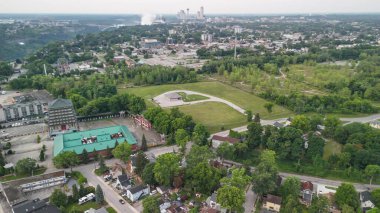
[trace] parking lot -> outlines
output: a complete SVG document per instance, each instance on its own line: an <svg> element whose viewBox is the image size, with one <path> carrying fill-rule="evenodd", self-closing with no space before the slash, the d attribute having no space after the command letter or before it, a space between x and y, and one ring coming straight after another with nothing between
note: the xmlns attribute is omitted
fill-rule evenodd
<svg viewBox="0 0 380 213"><path fill-rule="evenodd" d="M112 119L99 120L97 121L83 122L79 123L80 129L81 131L91 129L103 127L108 126L119 125L123 125L127 126L130 132L132 133L139 145L141 145L142 137L144 135L145 135L147 142L148 146L156 144L161 144L161 140L160 135L153 130L147 130L141 127L142 126L135 125L132 119L133 118L114 118Z"/></svg>

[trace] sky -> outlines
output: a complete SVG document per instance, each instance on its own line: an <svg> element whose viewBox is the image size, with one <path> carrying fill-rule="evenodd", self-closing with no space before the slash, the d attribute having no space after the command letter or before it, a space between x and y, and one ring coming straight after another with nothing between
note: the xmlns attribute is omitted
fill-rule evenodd
<svg viewBox="0 0 380 213"><path fill-rule="evenodd" d="M175 14L181 9L189 8L191 13L196 13L200 6L204 6L205 10L205 14L290 14L329 13L376 13L380 12L380 0L0 0L0 13L48 13L52 14L56 13L63 14Z"/></svg>

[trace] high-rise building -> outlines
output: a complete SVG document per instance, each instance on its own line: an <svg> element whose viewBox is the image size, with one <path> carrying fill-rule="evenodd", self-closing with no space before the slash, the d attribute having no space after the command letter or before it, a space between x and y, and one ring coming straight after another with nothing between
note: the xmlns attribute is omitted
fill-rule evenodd
<svg viewBox="0 0 380 213"><path fill-rule="evenodd" d="M201 6L200 11L200 16L202 20L205 16L204 15L204 8L205 7Z"/></svg>

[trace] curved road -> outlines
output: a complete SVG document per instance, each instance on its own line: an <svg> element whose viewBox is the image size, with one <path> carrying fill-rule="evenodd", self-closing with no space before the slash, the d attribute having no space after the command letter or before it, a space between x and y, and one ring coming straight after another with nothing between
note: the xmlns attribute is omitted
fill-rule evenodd
<svg viewBox="0 0 380 213"><path fill-rule="evenodd" d="M246 110L227 100L210 95L202 93L186 90L173 90L164 93L155 97L154 99L155 103L159 104L162 108L171 107L186 105L191 105L206 102L218 102L223 103L231 107L237 111L243 114L245 114ZM181 92L185 93L189 95L196 94L194 95L199 95L207 97L209 99L195 101L189 102L185 102L182 100L178 100L170 101L166 96L167 94L174 93L178 93Z"/></svg>

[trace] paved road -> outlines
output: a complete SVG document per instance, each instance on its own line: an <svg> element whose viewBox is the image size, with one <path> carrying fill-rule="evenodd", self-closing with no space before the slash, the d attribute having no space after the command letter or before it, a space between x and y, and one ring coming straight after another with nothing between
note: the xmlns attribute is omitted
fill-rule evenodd
<svg viewBox="0 0 380 213"><path fill-rule="evenodd" d="M367 123L372 121L379 120L380 118L380 114L375 114L368 116L364 117L352 118L340 118L340 120L346 122L350 123L354 122L363 123Z"/></svg>
<svg viewBox="0 0 380 213"><path fill-rule="evenodd" d="M296 177L303 181L310 181L310 182L328 186L337 187L338 187L345 181L340 181L325 179L317 177L302 175L295 174L291 173L279 172L279 175L286 178L291 176ZM372 190L378 188L380 188L380 185L373 185L357 183L352 183L355 187L357 191L364 191L369 189ZM237 165L242 165L242 164L235 162L227 160L224 160L224 162ZM251 170L254 171L255 167L251 167Z"/></svg>
<svg viewBox="0 0 380 213"><path fill-rule="evenodd" d="M113 190L111 186L110 186L99 177L98 176L94 174L93 170L95 169L95 164L91 163L91 164L82 165L74 168L73 170L75 170L79 171L87 178L88 182L88 184L95 187L99 184L103 190L105 199L109 205L113 207L118 213L139 213L136 209L127 202L124 204L120 204L119 199L123 198L115 191ZM116 159L106 160L106 165L112 165L116 162L120 162ZM71 170L66 170L69 171Z"/></svg>
<svg viewBox="0 0 380 213"><path fill-rule="evenodd" d="M255 211L255 207L254 205L256 201L257 197L257 194L254 193L252 189L252 185L249 185L248 190L246 192L246 197L244 205L245 213L253 213L254 209Z"/></svg>
<svg viewBox="0 0 380 213"><path fill-rule="evenodd" d="M88 184L95 187L99 184L103 190L105 195L105 199L108 203L111 206L119 213L139 213L136 209L128 203L122 204L121 205L119 201L122 197L110 186L99 177L94 174L95 165L98 163L90 163L92 164L81 165L72 169L80 172L88 179ZM162 146L164 147L159 147L148 150L145 154L152 154L156 157L163 154L172 152L174 151L178 152L178 146ZM117 159L111 159L106 161L106 165L113 165L121 162ZM71 169L66 169L67 173Z"/></svg>
<svg viewBox="0 0 380 213"><path fill-rule="evenodd" d="M186 90L173 90L164 93L155 97L154 100L157 103L163 108L167 107L171 107L185 105L189 105L201 103L206 102L218 102L223 103L231 107L244 115L246 110L229 101L217 97L202 93ZM166 96L166 94L173 93L177 93L179 92L183 92L187 94L194 94L204 96L208 98L208 99L196 101L189 102L185 102L181 100L170 101Z"/></svg>

